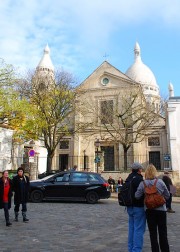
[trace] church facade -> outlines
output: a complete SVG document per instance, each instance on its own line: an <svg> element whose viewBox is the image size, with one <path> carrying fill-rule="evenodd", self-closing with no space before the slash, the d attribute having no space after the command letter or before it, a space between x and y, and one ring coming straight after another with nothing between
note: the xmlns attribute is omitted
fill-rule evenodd
<svg viewBox="0 0 180 252"><path fill-rule="evenodd" d="M92 126L73 134L73 136L65 138L59 143L53 163L54 169L63 170L78 164L78 170L88 169L86 170L108 173L123 172L125 167L124 160L124 151L121 141L114 137L109 137L113 131L113 128L107 133L101 125L102 121L107 119L99 117L103 112L103 106L108 106L109 111L108 116L108 120L112 120L111 119L115 104L120 104L122 100L128 92L138 86L142 88L143 95L146 101L154 105L154 110L158 113L160 102L159 88L154 75L150 69L142 62L141 57L140 46L136 42L134 49L134 62L126 72L125 74L110 64L109 62L105 61L88 77L76 88L83 94L78 96L77 108L78 112L74 119L76 128L81 123L86 123ZM164 117L160 117L158 121L145 130L149 133L140 142L132 141L131 147L128 149L127 158L127 168L129 168L132 162L137 161L141 163L146 167L147 164L152 163L156 166L158 170L163 170L170 167L170 162L166 157L169 152L167 141L167 131Z"/></svg>
<svg viewBox="0 0 180 252"><path fill-rule="evenodd" d="M123 73L107 61L105 61L90 74L76 89L78 96L76 102L76 112L72 118L75 133L70 136L64 137L59 143L56 149L52 165L52 170L57 170L62 171L77 165L79 170L85 170L104 173L105 178L113 174L113 178L118 178L119 174L129 169L131 164L136 161L141 162L145 168L149 163L153 163L159 171L170 170L177 172L179 175L179 141L178 126L180 103L179 97L174 97L173 86L169 86L169 98L167 105L166 116L158 116L152 123L146 126L143 130L143 137L136 139L136 133L139 125L128 128L133 130L129 138L130 145L126 154L124 143L122 138L125 127L122 124L127 120L119 122L114 118L121 118L120 109L137 94L137 89L140 94L138 99L135 104L137 108L137 115L142 113L141 107L145 104L149 104L153 107L155 114L159 114L161 105L161 98L159 92L159 88L154 75L150 68L142 62L140 46L136 43L134 49L134 63ZM36 69L36 74L41 76L49 74L49 79L54 78L54 67L50 57L50 48L46 46L42 57ZM33 148L37 154L36 178L38 173L46 172L47 151L40 142L36 142L34 146L22 146L22 150ZM23 150L18 161L18 165L24 163ZM28 160L26 165L30 164ZM125 160L125 153L127 156ZM147 116L147 122L149 117Z"/></svg>
<svg viewBox="0 0 180 252"><path fill-rule="evenodd" d="M159 93L159 88L154 75L148 66L143 63L141 57L140 44L136 43L134 49L134 62L124 74L106 60L90 74L76 89L78 95L76 107L76 112L73 116L75 130L73 135L65 137L60 142L56 149L55 155L53 159L52 170L58 170L62 171L76 165L78 166L78 170L85 170L99 172L109 175L113 173L114 175L129 169L132 162L136 161L141 162L145 168L149 163L153 163L159 171L170 167L170 161L165 158L169 152L167 141L167 132L165 118L161 116L155 121L147 126L143 129L143 137L138 136L138 141L136 138L136 132L140 124L140 120L138 126L132 126L129 130L133 129L131 136L128 135L130 143L126 154L121 133L124 129L122 120L121 124L115 123L114 118L117 118L115 112L117 112L116 108L122 108L127 101L132 99L137 91L141 93L140 100L141 104L149 104L153 107L155 114L159 114L160 103L161 99ZM49 47L46 46L43 56L36 69L36 74L45 72L45 76L49 73L52 78L54 71L54 67L51 60ZM116 132L117 127L122 130ZM46 158L41 155L43 160ZM127 156L125 159L125 153Z"/></svg>

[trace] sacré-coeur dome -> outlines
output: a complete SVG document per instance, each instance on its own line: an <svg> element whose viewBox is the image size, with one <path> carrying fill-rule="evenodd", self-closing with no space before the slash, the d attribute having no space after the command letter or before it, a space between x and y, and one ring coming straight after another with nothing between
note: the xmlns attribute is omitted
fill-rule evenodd
<svg viewBox="0 0 180 252"><path fill-rule="evenodd" d="M145 96L146 95L158 95L159 97L159 88L157 84L156 79L153 73L148 66L147 66L142 62L140 52L140 47L138 43L136 42L134 49L135 60L132 66L129 67L125 74L130 78L136 82L141 84L143 88Z"/></svg>

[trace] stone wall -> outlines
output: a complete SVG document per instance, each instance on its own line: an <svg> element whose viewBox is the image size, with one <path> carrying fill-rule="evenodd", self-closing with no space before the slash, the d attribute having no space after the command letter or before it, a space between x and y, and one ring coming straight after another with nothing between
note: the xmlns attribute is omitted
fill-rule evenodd
<svg viewBox="0 0 180 252"><path fill-rule="evenodd" d="M101 173L102 177L104 177L107 181L110 175L114 180L115 178L116 184L118 179L120 176L125 181L127 177L131 171L130 169L129 171L125 172L103 172ZM177 171L167 171L171 174L169 175L171 178L173 183L176 187L177 188L177 192L175 196L180 196L180 179L179 172ZM159 171L158 173L158 177L162 177L164 173L164 171ZM144 177L144 172L142 174Z"/></svg>

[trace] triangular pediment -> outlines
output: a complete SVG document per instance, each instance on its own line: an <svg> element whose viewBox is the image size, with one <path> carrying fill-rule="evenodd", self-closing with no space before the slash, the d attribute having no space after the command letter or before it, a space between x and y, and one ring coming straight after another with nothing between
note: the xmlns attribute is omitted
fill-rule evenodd
<svg viewBox="0 0 180 252"><path fill-rule="evenodd" d="M136 83L131 80L131 79L119 70L106 61L105 61L97 68L80 84L79 88L86 89L91 89L110 88L117 88L122 86L120 85L131 85Z"/></svg>

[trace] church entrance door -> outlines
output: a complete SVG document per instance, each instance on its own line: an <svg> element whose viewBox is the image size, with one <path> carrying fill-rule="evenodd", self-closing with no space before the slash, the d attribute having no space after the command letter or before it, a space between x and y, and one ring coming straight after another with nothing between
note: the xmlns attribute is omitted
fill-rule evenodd
<svg viewBox="0 0 180 252"><path fill-rule="evenodd" d="M149 163L152 163L157 169L158 170L162 169L161 168L160 153L159 151L153 151L149 152Z"/></svg>
<svg viewBox="0 0 180 252"><path fill-rule="evenodd" d="M67 154L60 154L59 157L59 170L61 171L65 171L63 170L68 169L68 159L69 155Z"/></svg>
<svg viewBox="0 0 180 252"><path fill-rule="evenodd" d="M115 170L114 163L114 146L101 146L101 151L104 152L104 171L113 171Z"/></svg>

